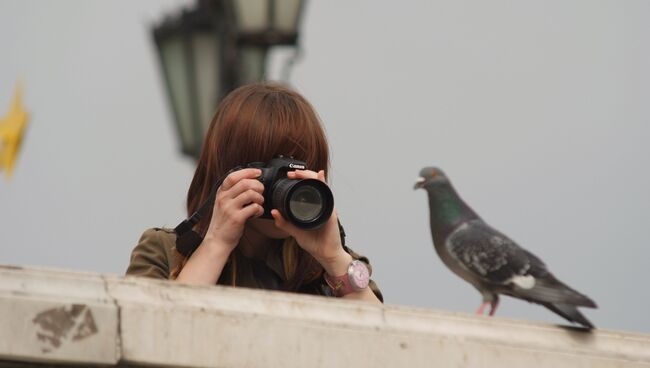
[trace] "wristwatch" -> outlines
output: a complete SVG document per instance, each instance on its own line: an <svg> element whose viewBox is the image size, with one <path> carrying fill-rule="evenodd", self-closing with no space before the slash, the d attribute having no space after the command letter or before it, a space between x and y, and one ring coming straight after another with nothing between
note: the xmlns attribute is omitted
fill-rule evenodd
<svg viewBox="0 0 650 368"><path fill-rule="evenodd" d="M346 274L335 277L325 273L324 279L333 291L335 296L340 297L356 291L361 291L367 288L369 283L369 270L364 262L357 260L353 260L349 265Z"/></svg>

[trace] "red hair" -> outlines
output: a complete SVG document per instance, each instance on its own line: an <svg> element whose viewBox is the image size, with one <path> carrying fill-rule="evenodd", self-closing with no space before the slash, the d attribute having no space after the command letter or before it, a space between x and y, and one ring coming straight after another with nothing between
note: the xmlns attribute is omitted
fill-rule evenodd
<svg viewBox="0 0 650 368"><path fill-rule="evenodd" d="M310 103L298 93L280 84L265 82L242 86L228 94L221 102L206 134L197 167L187 194L187 210L189 215L195 212L207 198L214 183L231 169L237 166L252 162L266 162L278 155L290 156L307 163L308 169L315 171L324 170L327 174L329 167L329 150L327 140L319 118ZM285 244L285 261L289 261L293 253L297 258L296 267L285 268L290 283L297 287L304 280L290 280L302 274L295 269L307 266L314 259L301 249L291 249ZM206 233L212 214L211 207L195 228L202 236ZM176 277L187 259L182 259L180 266L172 276Z"/></svg>

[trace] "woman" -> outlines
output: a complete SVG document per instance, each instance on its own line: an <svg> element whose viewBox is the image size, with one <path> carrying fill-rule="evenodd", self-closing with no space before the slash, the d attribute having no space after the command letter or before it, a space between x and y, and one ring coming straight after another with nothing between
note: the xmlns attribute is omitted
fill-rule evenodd
<svg viewBox="0 0 650 368"><path fill-rule="evenodd" d="M188 192L187 209L189 214L194 213L208 198L213 185L221 178L228 174L217 192L213 207L193 228L203 236L203 241L189 257L182 256L174 247L176 237L173 231L155 228L146 231L133 251L127 274L170 279L186 283L204 285L218 284L280 290L341 297L378 303L384 299L374 282L365 280L369 286L349 275L358 275L370 267L367 259L356 254L343 245L344 237L338 226L336 210L323 226L315 230L302 230L289 223L275 208L271 213L274 219L262 219L264 198L264 185L257 179L261 173L260 169L248 168L228 173L232 168L254 162L266 162L280 155L289 156L307 163L307 170L288 171L288 179L318 179L325 182L329 161L328 145L320 122L312 106L299 94L278 84L260 83L241 87L232 92L222 101L208 130L194 176Z"/></svg>

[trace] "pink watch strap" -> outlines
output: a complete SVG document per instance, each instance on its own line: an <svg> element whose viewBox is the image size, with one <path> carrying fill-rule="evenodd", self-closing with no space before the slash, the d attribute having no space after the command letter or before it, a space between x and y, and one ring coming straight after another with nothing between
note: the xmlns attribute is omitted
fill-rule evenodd
<svg viewBox="0 0 650 368"><path fill-rule="evenodd" d="M349 277L347 273L344 275L335 277L328 275L330 274L325 273L324 277L326 282L331 288L333 292L336 297L341 297L348 294L353 292L354 290L350 282Z"/></svg>

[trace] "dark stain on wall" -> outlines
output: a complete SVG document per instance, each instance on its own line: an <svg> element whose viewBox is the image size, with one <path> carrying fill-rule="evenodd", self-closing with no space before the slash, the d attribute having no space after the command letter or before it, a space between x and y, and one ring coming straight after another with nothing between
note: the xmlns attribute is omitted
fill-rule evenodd
<svg viewBox="0 0 650 368"><path fill-rule="evenodd" d="M38 326L37 337L43 344L42 351L46 353L58 348L66 341L78 341L97 333L98 330L92 312L88 306L84 304L73 304L55 308L49 309L39 313L33 318L32 322Z"/></svg>

